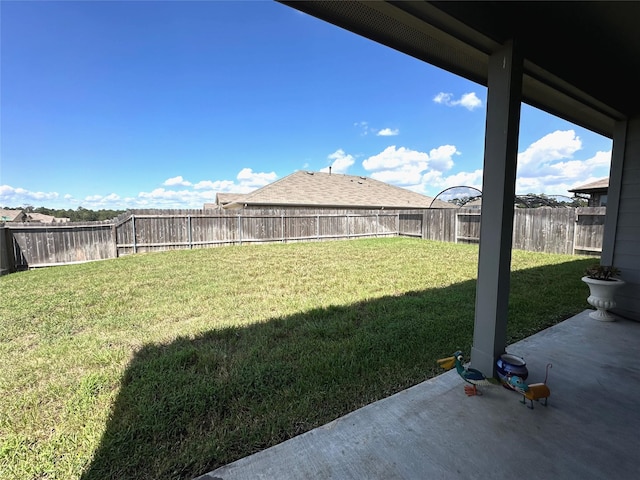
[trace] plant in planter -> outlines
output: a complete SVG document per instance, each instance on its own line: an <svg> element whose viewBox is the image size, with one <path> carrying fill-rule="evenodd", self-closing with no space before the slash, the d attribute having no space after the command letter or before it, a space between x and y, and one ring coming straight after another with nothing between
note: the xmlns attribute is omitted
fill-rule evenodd
<svg viewBox="0 0 640 480"><path fill-rule="evenodd" d="M601 321L614 321L616 317L607 311L616 307L615 297L615 291L626 282L616 277L621 273L617 267L597 264L585 270L585 276L582 277L582 281L588 285L590 290L590 296L586 299L589 304L597 309L589 314L590 317Z"/></svg>

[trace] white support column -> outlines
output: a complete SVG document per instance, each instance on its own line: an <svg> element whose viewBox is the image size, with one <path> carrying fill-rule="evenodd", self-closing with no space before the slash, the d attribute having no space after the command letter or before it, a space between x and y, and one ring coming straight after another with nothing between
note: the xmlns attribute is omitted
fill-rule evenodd
<svg viewBox="0 0 640 480"><path fill-rule="evenodd" d="M503 353L506 345L506 332L508 309L516 171L521 102L522 72L523 61L516 42L509 41L502 50L491 56L489 64L484 166L483 171L482 206L478 274L473 345L471 353L471 364L488 376L495 376L496 357Z"/></svg>
<svg viewBox="0 0 640 480"><path fill-rule="evenodd" d="M627 135L628 121L618 121L615 125L614 130L612 156L609 178L609 183L607 195L607 202L602 250L600 262L604 265L614 265L614 251L617 228L620 199Z"/></svg>

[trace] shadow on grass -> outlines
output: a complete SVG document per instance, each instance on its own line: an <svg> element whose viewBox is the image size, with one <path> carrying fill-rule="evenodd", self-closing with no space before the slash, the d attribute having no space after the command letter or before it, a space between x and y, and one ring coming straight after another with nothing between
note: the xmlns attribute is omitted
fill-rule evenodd
<svg viewBox="0 0 640 480"><path fill-rule="evenodd" d="M460 348L468 354L472 341L475 300L475 280L444 288L412 292L399 296L381 298L352 305L318 309L245 327L211 331L195 338L180 338L169 344L149 344L138 352L125 373L104 435L92 461L83 475L83 480L119 478L136 479L190 479L326 423L342 415L439 374L435 360ZM531 335L586 308L586 291L579 277L591 260L576 261L512 273L510 306L509 343ZM532 286L543 290L533 293Z"/></svg>

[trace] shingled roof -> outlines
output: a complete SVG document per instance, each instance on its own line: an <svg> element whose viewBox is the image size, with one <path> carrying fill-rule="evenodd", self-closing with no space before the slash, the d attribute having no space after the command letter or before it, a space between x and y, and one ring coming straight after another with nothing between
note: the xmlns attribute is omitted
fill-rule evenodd
<svg viewBox="0 0 640 480"><path fill-rule="evenodd" d="M17 209L14 210L10 209L0 209L0 221L17 222L22 222L26 220L26 215L23 210Z"/></svg>
<svg viewBox="0 0 640 480"><path fill-rule="evenodd" d="M245 198L247 194L239 193L218 193L216 196L216 204L223 207L225 205L230 203L239 202L244 198Z"/></svg>
<svg viewBox="0 0 640 480"><path fill-rule="evenodd" d="M33 222L46 223L67 222L71 220L65 217L58 217L32 212L27 213L20 209L15 210L5 209L0 209L0 222Z"/></svg>
<svg viewBox="0 0 640 480"><path fill-rule="evenodd" d="M576 187L572 189L568 190L569 192L580 193L584 193L603 192L608 190L609 182L609 177L608 177L589 183Z"/></svg>
<svg viewBox="0 0 640 480"><path fill-rule="evenodd" d="M366 177L320 172L298 171L257 190L232 203L226 204L224 208L234 208L266 206L288 207L394 209L422 209L431 207L434 198ZM432 206L436 208L456 208L452 204L438 200Z"/></svg>

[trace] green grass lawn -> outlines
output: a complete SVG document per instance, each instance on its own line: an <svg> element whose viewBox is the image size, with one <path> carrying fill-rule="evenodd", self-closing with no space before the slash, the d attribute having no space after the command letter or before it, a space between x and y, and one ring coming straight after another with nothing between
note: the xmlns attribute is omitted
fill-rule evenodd
<svg viewBox="0 0 640 480"><path fill-rule="evenodd" d="M0 277L2 312L0 320L0 479L189 479L328 422L344 414L439 374L435 360L461 349L468 355L472 341L478 249L475 245L450 244L403 238L331 242L258 245L134 255L108 261L28 271ZM588 308L588 290L580 279L585 268L595 262L589 258L514 251L508 334L510 344Z"/></svg>

